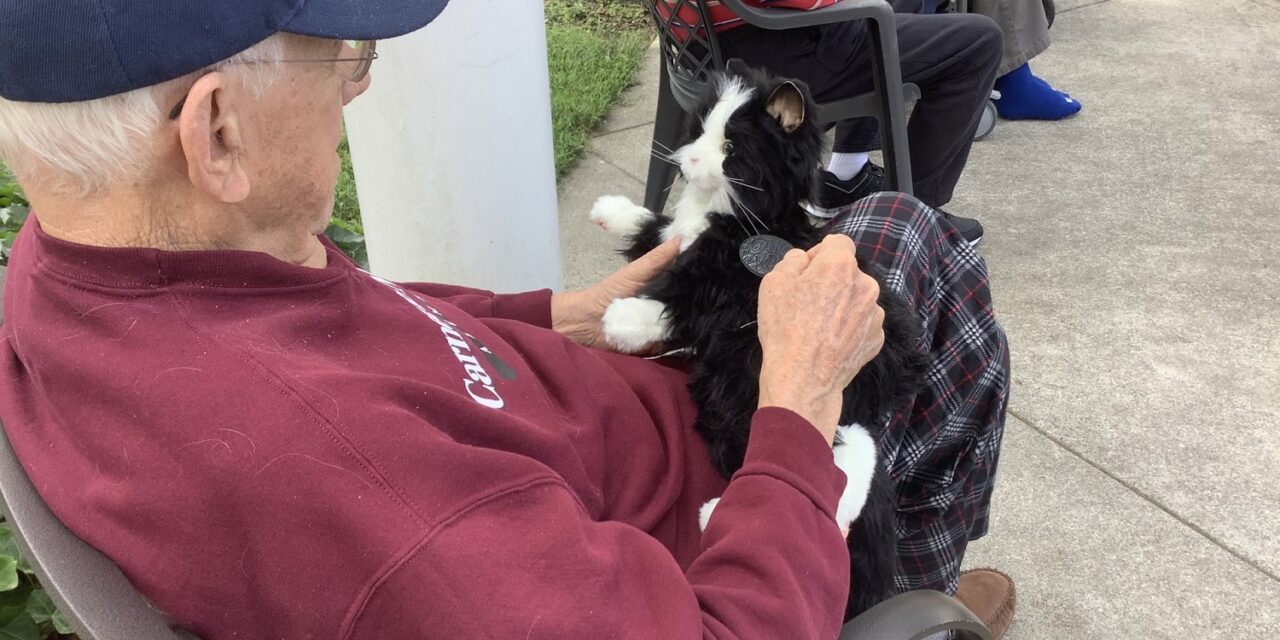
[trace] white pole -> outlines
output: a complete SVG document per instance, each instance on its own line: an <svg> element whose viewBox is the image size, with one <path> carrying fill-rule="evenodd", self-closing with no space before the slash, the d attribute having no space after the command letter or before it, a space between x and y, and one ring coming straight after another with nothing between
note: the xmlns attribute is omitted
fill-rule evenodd
<svg viewBox="0 0 1280 640"><path fill-rule="evenodd" d="M345 118L372 272L392 280L445 282L508 292L562 286L543 2L527 0L454 0L430 26L406 37L380 42L370 90L346 108Z"/></svg>

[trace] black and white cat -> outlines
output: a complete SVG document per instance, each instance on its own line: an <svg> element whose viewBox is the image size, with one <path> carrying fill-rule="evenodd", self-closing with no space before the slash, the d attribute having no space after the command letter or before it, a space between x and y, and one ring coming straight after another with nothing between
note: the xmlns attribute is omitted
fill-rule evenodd
<svg viewBox="0 0 1280 640"><path fill-rule="evenodd" d="M748 237L768 233L806 250L819 242L824 232L813 227L799 202L809 196L822 153L822 132L812 118L814 108L802 83L770 77L733 61L698 108L688 143L663 158L677 164L687 184L671 215L655 214L621 196L604 196L594 205L590 218L607 230L631 240L624 254L632 261L671 237L682 237L681 256L635 297L613 301L604 318L604 334L612 347L633 353L655 342L691 350L690 390L699 410L697 428L706 439L717 468L727 477L743 465L751 417L757 405L761 350L754 324L760 278L745 267L738 251ZM903 301L882 283L879 303L885 310L885 344L879 355L861 371L846 390L833 456L849 480L837 512L837 524L848 533L853 575L847 615L852 616L893 595L896 569L894 490L886 469L878 461L875 442L890 413L904 406L924 383L927 358L917 349L920 325ZM717 500L704 506L700 524L705 528ZM859 266L866 272L870 267L859 258Z"/></svg>

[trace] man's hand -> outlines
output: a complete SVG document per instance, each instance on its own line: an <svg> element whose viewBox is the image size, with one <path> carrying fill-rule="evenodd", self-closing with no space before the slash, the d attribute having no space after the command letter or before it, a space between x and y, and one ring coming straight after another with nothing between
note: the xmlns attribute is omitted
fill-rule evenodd
<svg viewBox="0 0 1280 640"><path fill-rule="evenodd" d="M679 253L680 239L676 237L659 246L640 258L626 265L589 289L553 294L551 305L553 329L584 346L605 349L610 348L603 337L602 318L610 303L617 299L633 297L639 290L672 262Z"/></svg>
<svg viewBox="0 0 1280 640"><path fill-rule="evenodd" d="M759 292L758 331L763 350L759 405L788 408L812 422L831 443L842 405L842 392L862 367L877 355L883 344L884 311L878 305L879 283L858 269L853 243L846 235L832 234L807 253L794 248L763 280Z"/></svg>

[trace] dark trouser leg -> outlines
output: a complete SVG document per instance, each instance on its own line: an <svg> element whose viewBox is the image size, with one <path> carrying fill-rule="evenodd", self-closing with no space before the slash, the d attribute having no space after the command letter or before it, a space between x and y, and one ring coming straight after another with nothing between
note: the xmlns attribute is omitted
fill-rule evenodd
<svg viewBox="0 0 1280 640"><path fill-rule="evenodd" d="M935 208L948 202L963 169L981 113L993 85L1001 53L1001 35L997 26L985 16L948 14L942 15L896 14L903 80L919 85L923 94L911 117L908 129L915 195ZM870 39L863 21L774 32L746 26L721 34L720 41L725 58L739 57L750 65L806 82L817 102L846 98L872 90ZM852 124L837 126L835 150L839 152L869 151L878 147L874 123L864 129Z"/></svg>
<svg viewBox="0 0 1280 640"><path fill-rule="evenodd" d="M946 14L942 15L897 15L897 22L903 81L918 84L922 95L910 118L908 131L915 195L930 206L938 207L950 201L955 186L964 168L982 110L994 83L1001 53L1001 33L994 23L982 16ZM860 118L837 126L834 150L838 152L859 152L879 148L875 122ZM857 37L850 64L869 69L870 51L868 38ZM834 98L842 87L828 87L829 96L814 95L820 101Z"/></svg>
<svg viewBox="0 0 1280 640"><path fill-rule="evenodd" d="M967 543L985 534L1010 385L1008 343L994 315L985 262L951 226L938 225L938 215L914 198L895 193L881 193L863 199L830 225L831 231L850 235L857 243L859 254L883 270L884 281L916 311L924 328L921 349L931 351L928 385L908 408L892 418L881 437L880 450L897 485L898 555L900 566L896 580L899 591L926 588L954 593Z"/></svg>

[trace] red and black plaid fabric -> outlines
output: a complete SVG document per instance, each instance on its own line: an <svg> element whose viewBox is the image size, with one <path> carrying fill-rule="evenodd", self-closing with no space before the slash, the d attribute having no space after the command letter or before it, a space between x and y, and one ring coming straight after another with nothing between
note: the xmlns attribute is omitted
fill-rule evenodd
<svg viewBox="0 0 1280 640"><path fill-rule="evenodd" d="M939 213L910 196L888 192L873 195L850 206L830 224L831 231L847 234L855 240L860 254L879 267L887 285L903 296L917 313L924 329L921 348L931 354L928 387L918 395L910 409L892 417L879 445L898 487L898 551L901 569L896 584L900 591L927 588L954 594L966 543L985 535L1010 386L1009 352L1006 336L994 315L985 262Z"/></svg>
<svg viewBox="0 0 1280 640"><path fill-rule="evenodd" d="M720 32L740 26L745 23L741 18L718 0L704 0L704 4L708 11L708 15L715 31ZM745 4L761 7L790 9L807 11L835 4L841 0L744 0ZM680 17L685 25L696 25L701 21L696 11L690 6L680 6ZM665 18L669 17L672 6L678 3L674 0L656 0L659 13Z"/></svg>

